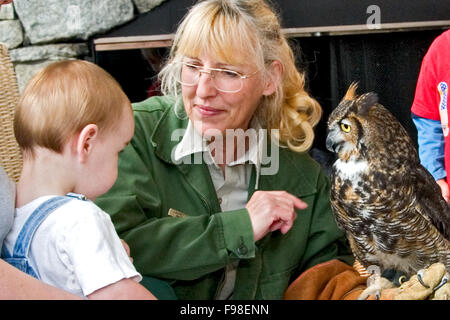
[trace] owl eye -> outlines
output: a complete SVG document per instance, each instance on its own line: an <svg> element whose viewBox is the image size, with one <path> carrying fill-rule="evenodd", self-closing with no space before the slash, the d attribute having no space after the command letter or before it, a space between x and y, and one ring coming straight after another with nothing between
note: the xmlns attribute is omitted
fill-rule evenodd
<svg viewBox="0 0 450 320"><path fill-rule="evenodd" d="M345 123L341 123L340 126L343 132L344 131L345 133L349 133L351 131L351 127L350 125Z"/></svg>

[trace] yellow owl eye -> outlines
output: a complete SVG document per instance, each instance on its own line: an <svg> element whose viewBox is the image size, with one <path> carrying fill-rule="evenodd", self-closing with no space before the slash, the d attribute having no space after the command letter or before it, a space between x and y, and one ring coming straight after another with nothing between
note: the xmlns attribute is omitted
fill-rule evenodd
<svg viewBox="0 0 450 320"><path fill-rule="evenodd" d="M351 126L348 124L342 123L340 124L342 131L344 131L345 133L349 133L351 130Z"/></svg>

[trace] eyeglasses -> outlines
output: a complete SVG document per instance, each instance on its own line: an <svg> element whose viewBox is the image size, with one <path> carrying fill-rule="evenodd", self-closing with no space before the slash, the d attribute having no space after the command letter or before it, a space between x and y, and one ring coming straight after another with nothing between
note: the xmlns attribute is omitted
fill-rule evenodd
<svg viewBox="0 0 450 320"><path fill-rule="evenodd" d="M229 93L234 93L238 92L242 89L243 85L243 80L249 78L258 72L258 70L252 73L247 75L243 75L235 71L231 70L216 68L211 68L200 66L185 62L177 62L182 64L178 75L177 81L181 84L187 86L194 86L198 84L200 77L201 73L206 73L210 75L211 80L213 84L216 89L222 92Z"/></svg>

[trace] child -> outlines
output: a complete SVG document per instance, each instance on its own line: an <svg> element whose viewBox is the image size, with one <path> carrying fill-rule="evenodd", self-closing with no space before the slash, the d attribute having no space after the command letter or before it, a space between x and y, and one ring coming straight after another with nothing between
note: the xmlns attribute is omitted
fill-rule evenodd
<svg viewBox="0 0 450 320"><path fill-rule="evenodd" d="M448 94L450 82L450 34L449 29L438 36L430 46L423 60L417 83L414 100L411 109L413 121L418 131L418 138L419 154L422 165L432 174L441 189L441 194L447 202L450 202L450 194L448 174L450 170L450 139L448 121L449 117Z"/></svg>
<svg viewBox="0 0 450 320"><path fill-rule="evenodd" d="M13 226L4 243L2 258L47 283L87 299L156 299L150 292L138 283L142 278L131 262L114 228L109 216L91 201L108 190L116 181L118 155L131 139L134 133L134 121L130 102L116 81L104 70L92 63L74 60L53 63L34 76L25 89L16 108L14 127L16 137L23 154L23 168L16 192L16 212ZM28 264L15 258L21 254L28 259Z"/></svg>

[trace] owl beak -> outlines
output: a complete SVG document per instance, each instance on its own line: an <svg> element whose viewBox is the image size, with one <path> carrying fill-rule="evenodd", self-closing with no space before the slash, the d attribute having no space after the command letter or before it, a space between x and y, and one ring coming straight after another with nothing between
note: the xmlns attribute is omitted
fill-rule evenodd
<svg viewBox="0 0 450 320"><path fill-rule="evenodd" d="M337 153L337 148L338 144L333 141L334 140L330 138L330 133L327 137L326 142L326 147L330 152Z"/></svg>

